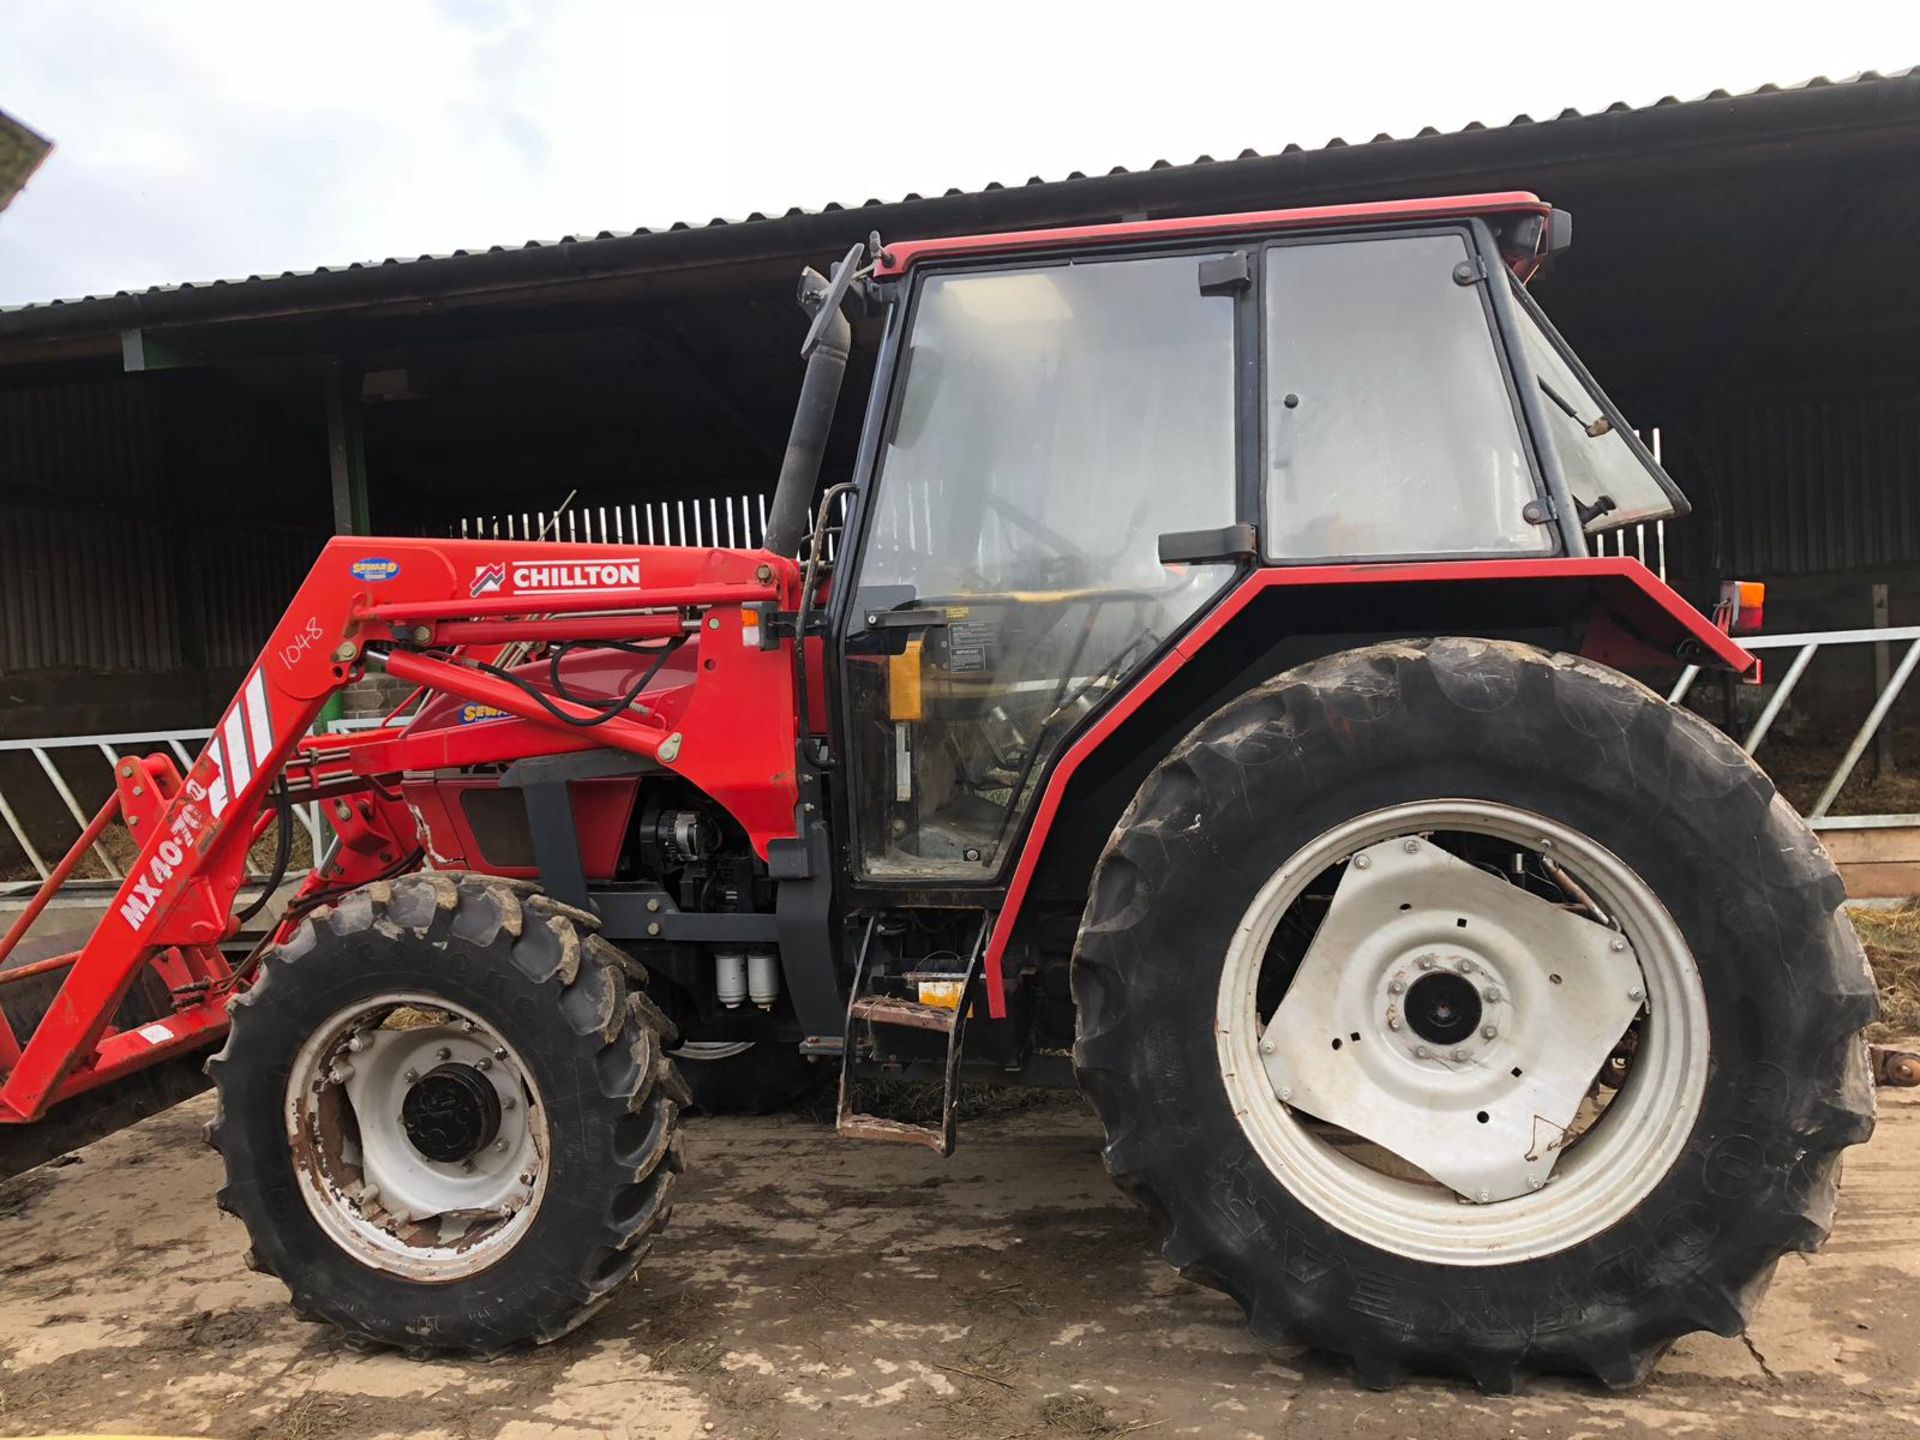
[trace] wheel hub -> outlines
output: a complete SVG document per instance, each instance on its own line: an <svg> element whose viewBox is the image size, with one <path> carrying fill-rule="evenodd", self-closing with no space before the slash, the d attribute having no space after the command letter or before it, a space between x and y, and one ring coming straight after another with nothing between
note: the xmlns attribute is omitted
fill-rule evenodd
<svg viewBox="0 0 1920 1440"><path fill-rule="evenodd" d="M1618 931L1577 916L1422 839L1407 837L1375 844L1355 854L1259 1048L1280 1101L1377 1144L1473 1202L1487 1203L1521 1196L1545 1186L1591 1084L1642 1005L1645 985L1631 945Z"/></svg>
<svg viewBox="0 0 1920 1440"><path fill-rule="evenodd" d="M1467 978L1453 971L1433 970L1418 979L1406 990L1405 1008L1407 1024L1417 1036L1435 1045L1452 1046L1474 1034L1484 1009L1480 993Z"/></svg>
<svg viewBox="0 0 1920 1440"><path fill-rule="evenodd" d="M500 1096L478 1070L465 1064L443 1064L424 1076L408 1090L401 1106L402 1127L413 1147L430 1160L453 1164L468 1159L493 1142L502 1122Z"/></svg>

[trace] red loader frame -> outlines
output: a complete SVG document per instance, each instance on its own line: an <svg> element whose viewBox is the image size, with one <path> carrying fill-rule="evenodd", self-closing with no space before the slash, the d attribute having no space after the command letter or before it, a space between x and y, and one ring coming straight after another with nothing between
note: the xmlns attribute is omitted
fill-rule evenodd
<svg viewBox="0 0 1920 1440"><path fill-rule="evenodd" d="M417 860L415 821L384 779L412 770L475 765L612 746L682 775L734 815L764 858L770 841L794 835L796 711L789 649L763 643L756 603L794 609L802 577L793 560L758 551L480 541L366 540L347 537L329 541L195 763L183 776L168 755L123 759L115 768L115 791L0 942L2 963L86 853L117 818L141 848L102 920L81 949L4 971L0 985L71 966L53 1004L24 1045L0 1015L0 1123L32 1122L58 1102L168 1057L213 1043L226 1029L228 1001L250 976L252 956L234 967L222 949L240 930L234 911L252 846L270 830L281 801L322 801L339 840L328 860L316 864L268 942L329 896L407 868ZM591 713L559 696L540 704L522 688L478 668L510 643L605 639L665 643L698 635L694 682L658 704L641 703L588 729L570 723ZM354 734L308 735L329 696L365 675L368 640L408 645L376 659L396 678L505 714L482 723L410 733L404 722ZM125 1032L110 1020L135 978L150 965L168 986L177 1007L171 1015Z"/></svg>

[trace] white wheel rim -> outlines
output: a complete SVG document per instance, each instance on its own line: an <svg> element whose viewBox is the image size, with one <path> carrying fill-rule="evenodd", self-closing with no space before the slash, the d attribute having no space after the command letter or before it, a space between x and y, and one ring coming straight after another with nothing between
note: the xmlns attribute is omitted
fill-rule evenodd
<svg viewBox="0 0 1920 1440"><path fill-rule="evenodd" d="M1561 1251L1615 1224L1636 1207L1676 1163L1698 1115L1706 1084L1710 1034L1697 967L1676 924L1647 884L1606 848L1561 824L1516 807L1474 800L1435 800L1374 811L1328 831L1290 858L1256 895L1232 937L1220 984L1216 1017L1218 1054L1228 1098L1248 1139L1280 1184L1329 1224L1377 1248L1427 1262L1479 1266L1518 1262ZM1397 838L1462 831L1491 836L1557 859L1629 936L1645 983L1648 1011L1630 1073L1602 1118L1561 1157L1550 1182L1538 1192L1482 1205L1464 1203L1440 1187L1386 1175L1333 1148L1279 1100L1262 1059L1258 985L1267 952L1283 916L1317 876L1369 846Z"/></svg>
<svg viewBox="0 0 1920 1440"><path fill-rule="evenodd" d="M711 1062L729 1059L754 1049L755 1041L689 1041L669 1053L676 1060L699 1062Z"/></svg>
<svg viewBox="0 0 1920 1440"><path fill-rule="evenodd" d="M544 1195L550 1170L545 1110L538 1088L520 1055L476 1015L437 996L392 992L361 1001L338 1011L309 1035L290 1069L283 1110L298 1188L310 1213L337 1245L363 1263L410 1280L442 1283L474 1274L499 1261L525 1235ZM421 1077L441 1067L462 1072L462 1082L492 1093L492 1126L474 1152L459 1160L434 1158L418 1149L402 1120L402 1105Z"/></svg>

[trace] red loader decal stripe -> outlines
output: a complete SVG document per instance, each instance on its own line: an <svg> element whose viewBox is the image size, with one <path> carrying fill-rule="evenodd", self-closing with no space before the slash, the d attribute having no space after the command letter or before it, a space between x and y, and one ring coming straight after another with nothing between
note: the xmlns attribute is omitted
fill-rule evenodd
<svg viewBox="0 0 1920 1440"><path fill-rule="evenodd" d="M208 805L211 816L217 820L232 800L245 790L256 769L273 750L273 729L263 673L256 667L209 742L208 751L219 772L208 787Z"/></svg>

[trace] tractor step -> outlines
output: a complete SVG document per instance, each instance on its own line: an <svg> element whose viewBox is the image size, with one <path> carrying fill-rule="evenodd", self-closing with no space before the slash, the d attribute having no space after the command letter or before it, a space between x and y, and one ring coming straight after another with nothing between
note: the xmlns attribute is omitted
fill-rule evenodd
<svg viewBox="0 0 1920 1440"><path fill-rule="evenodd" d="M873 1024L885 1024L943 1032L953 1031L959 1023L959 1007L925 1004L887 996L869 996L853 1000L850 1008L854 1019Z"/></svg>
<svg viewBox="0 0 1920 1440"><path fill-rule="evenodd" d="M871 949L877 921L870 920L861 946L846 1018L836 1131L847 1138L920 1144L943 1156L951 1155L956 1140L954 1111L965 1026L991 928L992 914L985 911L964 972L952 994L953 1004L929 1004L892 995L862 993L870 980ZM874 1029L889 1026L945 1035L942 1103L937 1127L855 1111L852 1107L853 1072L862 1052L863 1037L869 1054Z"/></svg>

